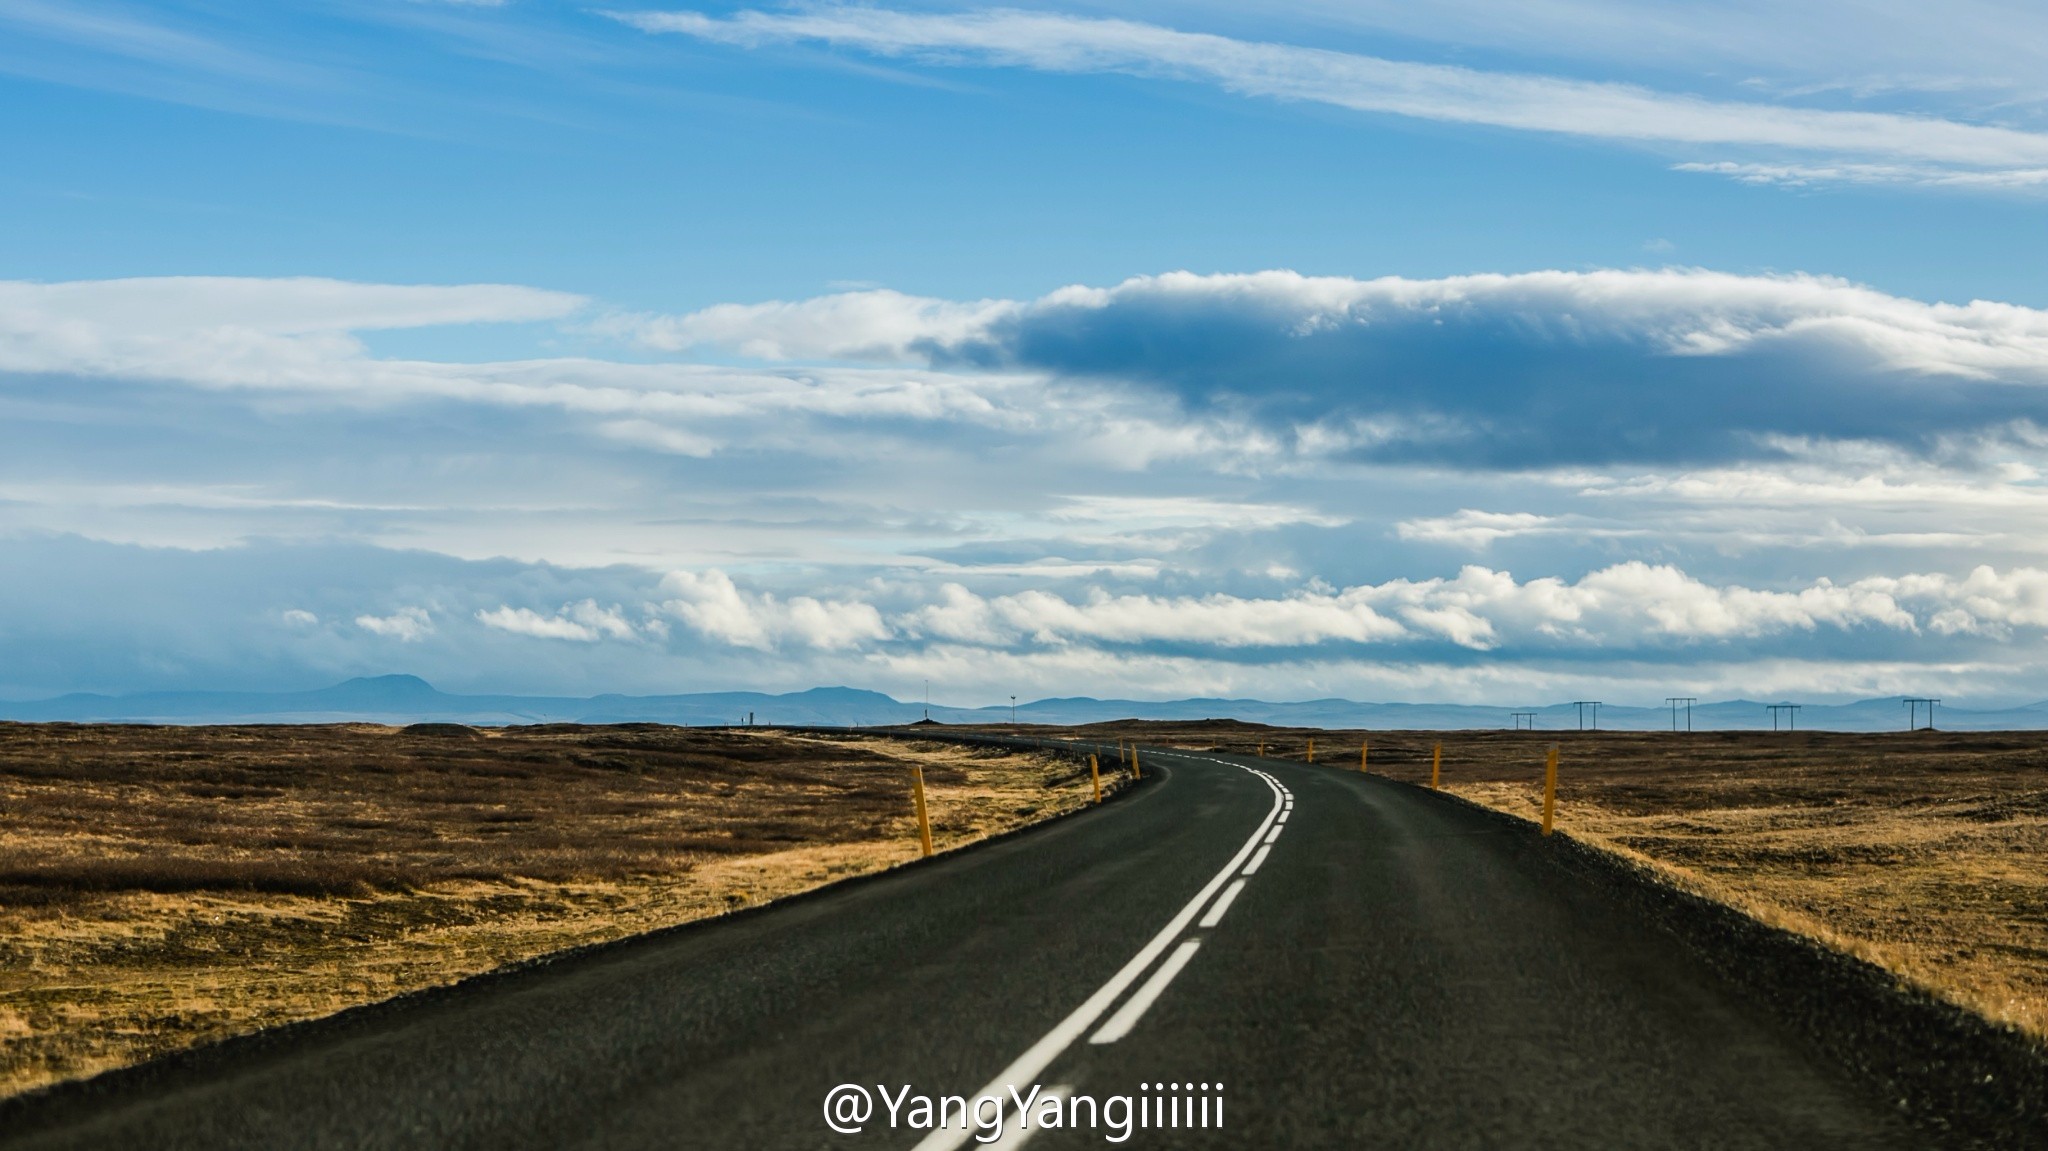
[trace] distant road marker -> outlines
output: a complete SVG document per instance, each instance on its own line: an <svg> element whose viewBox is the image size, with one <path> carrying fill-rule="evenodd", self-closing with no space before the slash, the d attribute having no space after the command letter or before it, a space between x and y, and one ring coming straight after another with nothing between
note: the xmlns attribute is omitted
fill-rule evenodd
<svg viewBox="0 0 2048 1151"><path fill-rule="evenodd" d="M1559 751L1558 745L1552 745L1548 754L1546 766L1542 829L1542 834L1547 837L1553 833Z"/></svg>
<svg viewBox="0 0 2048 1151"><path fill-rule="evenodd" d="M933 838L929 819L923 774L921 765L913 765L915 808L918 823L922 854L927 859L935 854Z"/></svg>

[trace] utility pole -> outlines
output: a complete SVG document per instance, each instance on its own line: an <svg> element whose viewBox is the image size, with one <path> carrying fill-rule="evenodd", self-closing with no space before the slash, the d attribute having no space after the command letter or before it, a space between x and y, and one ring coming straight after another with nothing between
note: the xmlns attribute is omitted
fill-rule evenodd
<svg viewBox="0 0 2048 1151"><path fill-rule="evenodd" d="M1784 713L1786 717L1786 730L1796 730L1796 714L1802 705L1786 703L1767 705L1767 709L1771 713L1774 732L1779 730L1779 713Z"/></svg>
<svg viewBox="0 0 2048 1151"><path fill-rule="evenodd" d="M1678 724L1678 709L1680 704L1684 704L1685 718L1684 730L1688 732L1693 731L1692 714L1693 704L1697 702L1697 697L1666 697L1666 701L1672 711L1672 731L1680 731Z"/></svg>
<svg viewBox="0 0 2048 1151"><path fill-rule="evenodd" d="M1935 710L1941 701L1937 698L1923 697L1907 697L1902 701L1909 709L1909 717L1908 730L1918 730L1917 713L1919 705L1927 705L1928 719L1925 726L1927 730L1935 730Z"/></svg>
<svg viewBox="0 0 2048 1151"><path fill-rule="evenodd" d="M1598 710L1601 705L1601 701L1573 701L1573 706L1578 709L1579 730L1587 730L1586 719L1588 706L1592 709L1592 730L1598 730Z"/></svg>
<svg viewBox="0 0 2048 1151"><path fill-rule="evenodd" d="M1538 713L1534 711L1515 711L1511 713L1514 731L1526 729L1532 731L1536 729L1536 718Z"/></svg>
<svg viewBox="0 0 2048 1151"><path fill-rule="evenodd" d="M1014 727L1016 720L1016 695L1010 695L1011 711L1011 721Z"/></svg>

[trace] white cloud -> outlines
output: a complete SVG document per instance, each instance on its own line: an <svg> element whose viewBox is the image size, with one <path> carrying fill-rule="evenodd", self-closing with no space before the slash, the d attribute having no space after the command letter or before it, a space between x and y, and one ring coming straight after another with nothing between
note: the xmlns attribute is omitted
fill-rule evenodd
<svg viewBox="0 0 2048 1151"><path fill-rule="evenodd" d="M1400 521L1395 527L1398 538L1480 549L1501 539L1536 534L1546 534L1560 529L1558 518L1530 513L1500 513L1463 509L1453 515Z"/></svg>
<svg viewBox="0 0 2048 1151"><path fill-rule="evenodd" d="M1283 504L1224 500L1187 496L1101 496L1066 496L1046 515L1049 520L1099 524L1127 531L1204 527L1228 530L1251 530L1299 524L1336 528L1350 522L1348 518L1305 507Z"/></svg>
<svg viewBox="0 0 2048 1151"><path fill-rule="evenodd" d="M394 392L482 397L486 388L440 366L373 360L353 333L377 330L560 319L586 306L582 296L512 285L429 286L368 284L313 278L166 277L48 284L0 280L0 372L45 373L187 383L208 388L259 388L334 394L358 403Z"/></svg>
<svg viewBox="0 0 2048 1151"><path fill-rule="evenodd" d="M357 626L381 637L394 638L407 643L418 642L435 631L429 612L419 607L406 607L389 616L359 615L354 619Z"/></svg>
<svg viewBox="0 0 2048 1151"><path fill-rule="evenodd" d="M1092 406L1084 396L1064 407L1043 404L1044 382L1027 375L843 368L784 372L685 364L641 364L566 358L490 363L450 363L373 357L354 333L382 329L563 319L587 306L582 296L506 285L396 286L322 280L178 277L51 284L0 281L0 372L50 374L284 394L359 408L441 399L500 408L558 410L589 418L595 435L671 454L703 456L722 443L719 423L786 421L793 417L869 421L949 421L1004 428L1083 425ZM644 321L633 330L657 332L661 321Z"/></svg>
<svg viewBox="0 0 2048 1151"><path fill-rule="evenodd" d="M1612 650L1746 639L1829 629L1955 634L2048 625L2048 571L1979 569L1961 580L1939 574L1865 578L1841 586L1825 578L1791 591L1707 584L1672 566L1630 561L1591 572L1574 583L1551 576L1519 582L1509 573L1472 564L1451 578L1399 579L1336 590L1312 588L1281 597L1113 595L1098 589L1076 600L1039 590L987 597L950 582L926 603L888 615L859 600L789 600L744 591L722 572L671 574L665 586L682 594L669 610L705 636L731 645L768 649L787 636L814 647L849 648L900 639L986 646L1169 645L1220 649L1446 643L1482 652L1506 648Z"/></svg>
<svg viewBox="0 0 2048 1151"><path fill-rule="evenodd" d="M722 19L695 12L612 12L613 17L649 32L668 32L739 45L817 41L892 57L909 57L934 63L1020 67L1059 72L1115 73L1212 83L1245 95L1317 102L1367 112L1648 144L1766 149L1883 161L1975 169L2024 169L2048 166L2048 136L2011 128L1922 116L1711 100L1623 84L1415 62L1180 31L1144 23L1012 10L947 14L827 5L793 12L742 11Z"/></svg>
<svg viewBox="0 0 2048 1151"><path fill-rule="evenodd" d="M644 419L605 421L599 425L599 431L607 437L629 445L643 447L670 454L702 458L714 454L718 446L717 441L695 433Z"/></svg>
<svg viewBox="0 0 2048 1151"><path fill-rule="evenodd" d="M956 641L1056 644L1094 642L1124 644L1157 642L1186 643L1227 648L1255 646L1293 646L1333 641L1370 642L1404 635L1404 629L1359 600L1312 594L1281 599L1247 599L1225 595L1178 597L1095 594L1079 602L1036 590L982 600L955 584L946 589L943 603L903 616L899 625L910 635Z"/></svg>
<svg viewBox="0 0 2048 1151"><path fill-rule="evenodd" d="M1999 572L1988 566L1979 566L1960 579L1939 574L1903 576L1896 579L1875 578L1860 583L1919 607L1929 616L1930 625L1938 632L2008 636L2016 628L2048 628L2048 571L2029 568Z"/></svg>
<svg viewBox="0 0 2048 1151"><path fill-rule="evenodd" d="M781 599L769 593L743 593L725 573L714 570L702 573L677 571L663 579L663 592L673 597L662 605L666 611L700 633L733 646L770 650L787 643L824 650L850 648L889 636L879 611L870 604L848 600L826 601L803 595Z"/></svg>
<svg viewBox="0 0 2048 1151"><path fill-rule="evenodd" d="M1655 0L1543 0L1539 3L1503 4L1496 0L1438 0L1422 5L1397 0L1281 0L1259 7L1261 21L1294 21L1320 29L1390 33L1407 40L1453 46L1462 53L1492 50L1545 60L1573 59L1638 71L1651 67L1688 73L1706 82L1715 77L1739 77L1747 88L1790 93L1848 93L1860 98L1901 92L1984 94L2011 110L2012 101L2041 98L2037 45L2048 32L2048 16L2030 5L2003 0L1952 0L1937 6L1914 0L1805 0L1798 4L1759 3L1755 0L1698 0L1676 5ZM1224 0L1163 0L1153 8L1235 15L1240 9Z"/></svg>
<svg viewBox="0 0 2048 1151"><path fill-rule="evenodd" d="M505 606L490 610L478 610L474 616L488 627L519 635L591 643L604 639L638 640L642 633L624 615L618 604L602 608L592 599L568 604L552 616L543 615L531 609Z"/></svg>
<svg viewBox="0 0 2048 1151"><path fill-rule="evenodd" d="M1744 183L1796 187L1831 184L1910 184L1924 187L1990 191L2026 191L2048 186L2048 167L2026 167L1983 170L1961 169L1922 164L1835 162L1808 163L1712 161L1673 164L1673 170L1723 175Z"/></svg>
<svg viewBox="0 0 2048 1151"><path fill-rule="evenodd" d="M801 303L722 304L680 317L615 315L594 325L594 330L631 336L650 347L677 352L704 346L729 347L746 356L771 360L826 357L862 359L899 358L918 343L935 340L950 342L978 333L992 319L1015 306L1006 301L954 302L909 296L889 289L872 289L840 293Z"/></svg>
<svg viewBox="0 0 2048 1151"><path fill-rule="evenodd" d="M176 276L48 283L0 280L0 319L10 340L36 337L61 338L91 333L144 337L212 332L229 341L239 335L291 335L560 319L583 309L589 301L573 294L505 284L403 285L364 283L312 277L280 278Z"/></svg>
<svg viewBox="0 0 2048 1151"><path fill-rule="evenodd" d="M295 628L310 628L318 625L319 617L314 613L301 609L290 609L281 613L281 618L284 623Z"/></svg>
<svg viewBox="0 0 2048 1151"><path fill-rule="evenodd" d="M1951 518L1958 513L1981 512L2048 516L2048 491L2025 472L1998 474L1946 471L1938 467L1905 468L1894 459L1860 467L1830 466L1732 467L1675 473L1608 477L1557 476L1556 482L1590 497L1640 507L1651 503L1718 504L1750 509L1779 509L1800 512L1810 519L1816 511L1925 512Z"/></svg>
<svg viewBox="0 0 2048 1151"><path fill-rule="evenodd" d="M1068 580L1092 577L1106 577L1128 580L1144 580L1158 577L1164 566L1163 561L1152 559L1078 560L1057 556L1049 556L1032 562L977 562L970 564L931 564L923 569L934 575L969 574L982 578L999 576L1020 577L1041 580Z"/></svg>

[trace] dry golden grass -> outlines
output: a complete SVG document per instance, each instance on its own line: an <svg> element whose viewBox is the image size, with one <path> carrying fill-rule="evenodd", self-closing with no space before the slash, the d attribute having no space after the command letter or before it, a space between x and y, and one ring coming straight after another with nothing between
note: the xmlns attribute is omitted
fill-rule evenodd
<svg viewBox="0 0 2048 1151"><path fill-rule="evenodd" d="M909 765L922 764L939 851L1077 808L1092 797L1086 768L1048 756L876 739L823 739L764 732L702 732L644 725L531 727L492 733L445 727L394 729L367 726L188 728L0 724L0 1095L98 1072L201 1043L449 982L519 961L747 907L917 858Z"/></svg>
<svg viewBox="0 0 2048 1151"><path fill-rule="evenodd" d="M1864 958L1958 1004L2048 1040L2048 733L1845 733L1312 732L1230 723L1109 725L1083 730L1097 737L1123 735L1158 743L1252 753L1263 740L1269 755L1301 760L1313 736L1318 764L1356 770L1362 741L1369 741L1371 771L1426 785L1432 745L1443 744L1442 786L1462 798L1532 821L1540 820L1544 753L1554 742L1562 748L1557 828L1575 838L1644 863L1676 885Z"/></svg>

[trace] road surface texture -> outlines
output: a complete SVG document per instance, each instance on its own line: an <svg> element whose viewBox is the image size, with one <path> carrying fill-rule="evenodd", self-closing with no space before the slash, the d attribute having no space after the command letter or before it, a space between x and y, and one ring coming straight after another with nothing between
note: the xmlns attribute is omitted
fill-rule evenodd
<svg viewBox="0 0 2048 1151"><path fill-rule="evenodd" d="M830 1148L979 1146L999 1133L986 1103L980 1128L933 1130L917 1099L1040 1091L1027 1129L1006 1097L1004 1147L1624 1148L1881 1148L1931 1145L1754 1002L1587 884L1554 866L1533 834L1438 796L1353 772L1272 761L1154 751L1145 782L1112 803L1003 841L719 922L693 926L69 1088L0 1109L0 1146L11 1148ZM862 1085L873 1108L853 1135L859 1101L825 1104L837 1084ZM1190 1114L1212 1126L1159 1129ZM1043 1127L1048 1097L1066 1124ZM1118 1097L1138 1101L1117 1129Z"/></svg>

